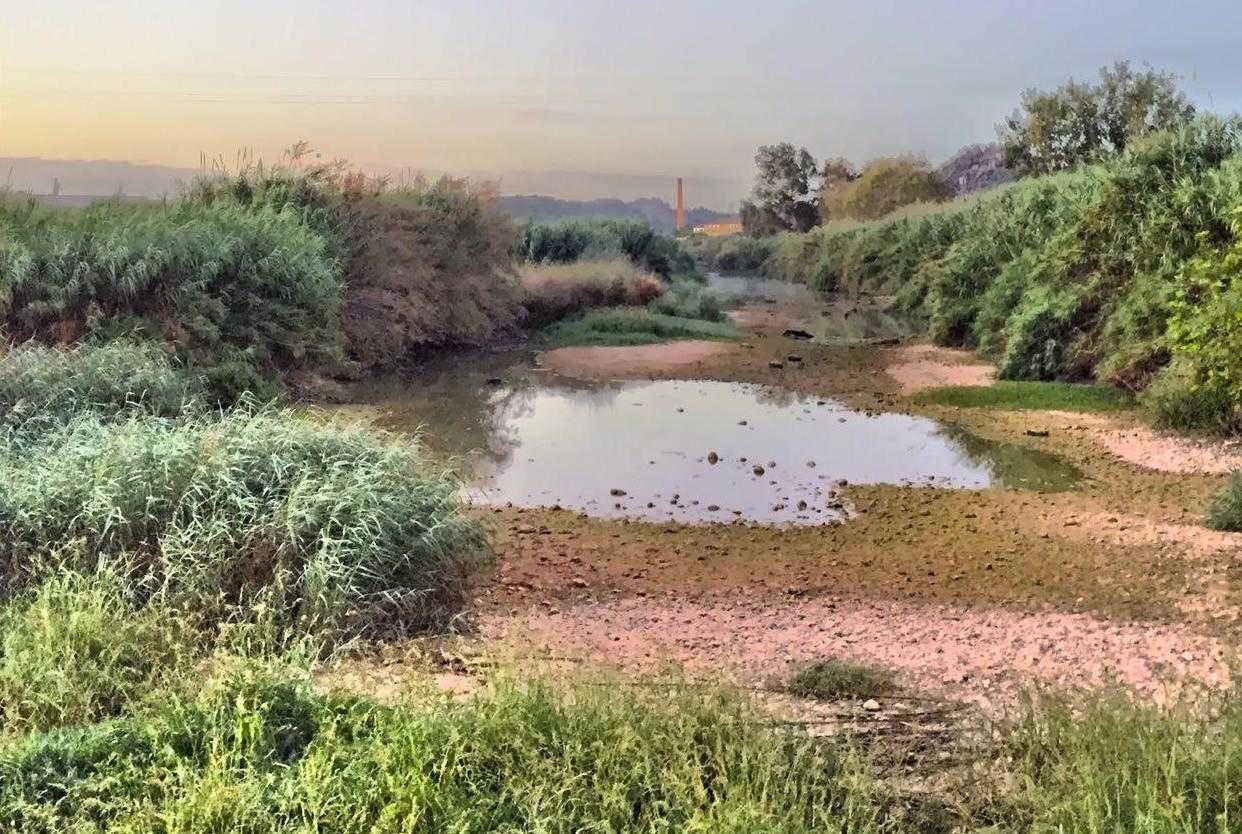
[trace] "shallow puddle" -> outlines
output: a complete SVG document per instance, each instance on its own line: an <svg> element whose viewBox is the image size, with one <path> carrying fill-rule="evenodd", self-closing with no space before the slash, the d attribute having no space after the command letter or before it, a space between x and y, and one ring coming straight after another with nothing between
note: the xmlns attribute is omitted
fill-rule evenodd
<svg viewBox="0 0 1242 834"><path fill-rule="evenodd" d="M561 506L595 515L689 522L746 520L760 522L816 524L848 517L845 484L895 484L964 489L1000 487L1059 491L1073 486L1080 473L1059 459L1017 446L991 443L929 419L899 414L867 415L833 402L762 386L706 381L579 382L539 372L523 364L503 366L504 357L430 368L416 379L383 381L357 393L379 409L381 423L401 431L420 427L433 450L462 459L471 484L470 499L488 505Z"/></svg>

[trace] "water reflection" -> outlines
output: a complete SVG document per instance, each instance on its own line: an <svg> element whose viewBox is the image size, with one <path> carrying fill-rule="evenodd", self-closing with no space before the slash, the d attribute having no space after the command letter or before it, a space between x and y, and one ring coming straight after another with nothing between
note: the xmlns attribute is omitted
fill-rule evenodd
<svg viewBox="0 0 1242 834"><path fill-rule="evenodd" d="M1059 459L1019 447L989 443L926 418L895 414L866 415L836 403L769 387L708 381L578 382L535 370L511 356L437 368L411 379L375 383L357 393L382 408L382 423L400 430L421 426L433 450L462 459L472 485L470 497L480 503L567 507L600 516L623 516L687 522L740 520L808 524L839 520L848 514L840 483L901 484L963 489L998 487L1051 490L1071 487L1079 473Z"/></svg>

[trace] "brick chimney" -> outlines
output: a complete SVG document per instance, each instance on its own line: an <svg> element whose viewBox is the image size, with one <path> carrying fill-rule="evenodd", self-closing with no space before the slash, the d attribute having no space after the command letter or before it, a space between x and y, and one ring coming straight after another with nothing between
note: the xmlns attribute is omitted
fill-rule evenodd
<svg viewBox="0 0 1242 834"><path fill-rule="evenodd" d="M676 195L676 227L678 231L684 230L685 224L685 211L683 181L679 176L676 181L677 192Z"/></svg>

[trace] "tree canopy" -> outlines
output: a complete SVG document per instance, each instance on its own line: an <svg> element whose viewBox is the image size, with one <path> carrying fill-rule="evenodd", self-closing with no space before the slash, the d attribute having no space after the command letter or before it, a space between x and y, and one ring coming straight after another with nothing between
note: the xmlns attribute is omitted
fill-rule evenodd
<svg viewBox="0 0 1242 834"><path fill-rule="evenodd" d="M1083 83L1072 80L1051 91L1029 89L1023 93L1019 108L998 127L1007 165L1025 175L1050 173L1067 169L1123 151L1131 140L1146 133L1175 126L1194 117L1194 107L1179 89L1174 75L1149 69L1137 71L1123 61L1101 69L1097 83Z"/></svg>
<svg viewBox="0 0 1242 834"><path fill-rule="evenodd" d="M808 231L819 219L814 199L808 199L814 179L818 174L818 166L813 156L804 148L795 148L791 143L783 142L777 144L760 146L755 156L757 171L751 198L742 204L742 223L748 234L762 234L782 230Z"/></svg>

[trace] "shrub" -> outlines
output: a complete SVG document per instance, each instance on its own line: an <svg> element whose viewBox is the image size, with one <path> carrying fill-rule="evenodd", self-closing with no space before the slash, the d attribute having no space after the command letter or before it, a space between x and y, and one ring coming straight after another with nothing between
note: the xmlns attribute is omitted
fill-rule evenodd
<svg viewBox="0 0 1242 834"><path fill-rule="evenodd" d="M618 258L605 261L582 261L566 264L527 264L518 269L524 294L524 304L528 312L527 325L541 327L591 308L613 306L642 306L665 294L665 284L653 275L642 271L627 259Z"/></svg>
<svg viewBox="0 0 1242 834"><path fill-rule="evenodd" d="M737 336L735 328L728 324L682 318L639 309L616 308L591 311L578 318L566 321L544 330L544 338L548 343L557 346L580 345L642 345L680 339L731 339Z"/></svg>
<svg viewBox="0 0 1242 834"><path fill-rule="evenodd" d="M1229 484L1211 503L1208 513L1208 525L1214 529L1235 532L1242 532L1242 473L1235 473Z"/></svg>
<svg viewBox="0 0 1242 834"><path fill-rule="evenodd" d="M875 160L864 166L857 180L842 188L830 191L825 205L821 206L821 212L832 219L847 218L866 220L878 219L901 207L920 202L942 202L954 196L954 190L925 160L911 157L898 157Z"/></svg>
<svg viewBox="0 0 1242 834"><path fill-rule="evenodd" d="M688 281L674 281L668 290L651 301L648 306L650 310L661 315L715 322L725 321L726 316L718 294L696 282Z"/></svg>
<svg viewBox="0 0 1242 834"><path fill-rule="evenodd" d="M68 343L87 336L101 338L128 334L169 343L188 368L210 368L226 356L240 357L259 374L272 378L301 367L338 362L342 356L340 320L341 276L323 241L291 209L251 208L221 200L210 205L178 204L168 208L116 211L101 207L56 216L56 221L23 227L21 217L0 213L0 321L13 339Z"/></svg>
<svg viewBox="0 0 1242 834"><path fill-rule="evenodd" d="M46 729L58 726L87 723L118 715L165 684L180 670L191 640L183 615L155 605L143 607L123 572L123 564L104 568L92 578L72 573L55 575L31 593L17 597L0 608L0 733Z"/></svg>
<svg viewBox="0 0 1242 834"><path fill-rule="evenodd" d="M604 260L619 256L626 256L636 265L666 279L678 274L694 274L694 259L676 240L657 234L647 222L609 218L576 218L566 220L528 224L521 233L513 251L518 259L531 263L570 263L580 260Z"/></svg>
<svg viewBox="0 0 1242 834"><path fill-rule="evenodd" d="M63 567L90 573L101 556L132 555L153 584L164 587L172 602L211 614L258 601L275 609L286 627L329 635L425 626L459 605L463 573L482 543L477 527L459 512L456 481L427 464L417 446L357 427L321 423L288 410L242 408L218 418L200 417L176 420L140 416L117 423L87 413L33 441L0 436L0 473L8 486L0 495L0 581L10 592Z"/></svg>
<svg viewBox="0 0 1242 834"><path fill-rule="evenodd" d="M1157 426L1165 428L1226 432L1237 426L1237 405L1227 392L1217 387L1196 382L1195 373L1186 361L1179 359L1163 370L1143 392L1142 401Z"/></svg>

